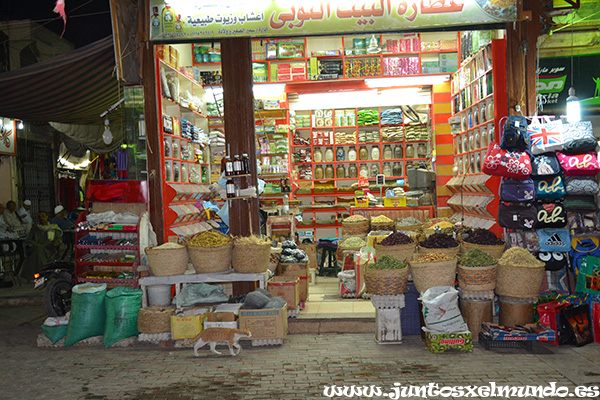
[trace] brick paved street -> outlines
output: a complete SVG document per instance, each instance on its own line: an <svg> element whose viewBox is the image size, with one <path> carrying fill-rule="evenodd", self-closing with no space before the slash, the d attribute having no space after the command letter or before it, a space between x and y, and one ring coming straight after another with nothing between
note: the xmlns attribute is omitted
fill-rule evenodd
<svg viewBox="0 0 600 400"><path fill-rule="evenodd" d="M378 385L387 389L397 382L404 384L479 385L493 381L499 384L522 385L542 385L552 381L573 388L577 385L600 385L600 343L578 348L536 344L532 353L511 349L486 351L477 345L473 353L448 352L444 354L431 354L416 335L407 337L402 345L377 345L372 334L289 335L284 346L266 347L244 347L239 357L217 356L202 348L200 357L195 358L191 349L167 349L138 344L128 348L78 347L53 349L36 347L36 340L45 312L39 307L0 308L0 399L290 399L322 399L324 385Z"/></svg>

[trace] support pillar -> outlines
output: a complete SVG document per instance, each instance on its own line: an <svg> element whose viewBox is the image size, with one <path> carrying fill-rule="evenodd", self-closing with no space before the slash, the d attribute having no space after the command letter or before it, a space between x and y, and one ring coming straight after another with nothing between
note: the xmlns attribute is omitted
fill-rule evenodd
<svg viewBox="0 0 600 400"><path fill-rule="evenodd" d="M229 155L247 153L250 160L250 177L240 180L243 189L245 186L244 180L250 185L257 186L255 123L254 115L251 42L251 38L233 38L221 40L222 71L224 95L224 120L226 139L230 151ZM250 200L231 200L229 214L230 230L233 235L242 236L248 236L252 232L259 234L259 226L258 199L254 198Z"/></svg>

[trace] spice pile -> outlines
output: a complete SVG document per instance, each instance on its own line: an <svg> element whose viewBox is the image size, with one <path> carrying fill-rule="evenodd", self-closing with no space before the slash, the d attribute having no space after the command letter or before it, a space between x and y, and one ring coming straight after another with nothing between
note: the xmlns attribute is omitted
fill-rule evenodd
<svg viewBox="0 0 600 400"><path fill-rule="evenodd" d="M419 243L420 247L431 248L450 248L457 247L459 244L453 237L447 234L441 233L435 233L428 237L426 240Z"/></svg>
<svg viewBox="0 0 600 400"><path fill-rule="evenodd" d="M413 217L406 217L408 218L404 218L398 219L397 224L397 226L402 226L419 225L423 223L417 219Z"/></svg>
<svg viewBox="0 0 600 400"><path fill-rule="evenodd" d="M235 245L270 245L271 241L268 240L256 235L252 235L250 236L240 237L236 237L235 240Z"/></svg>
<svg viewBox="0 0 600 400"><path fill-rule="evenodd" d="M452 259L449 255L441 253L429 253L431 254L426 254L419 257L419 259L415 261L411 261L411 263L420 263L431 262L448 261Z"/></svg>
<svg viewBox="0 0 600 400"><path fill-rule="evenodd" d="M503 245L505 244L502 240L497 238L495 234L490 231L482 228L478 228L474 230L469 230L463 233L462 236L463 241L470 243L484 245Z"/></svg>
<svg viewBox="0 0 600 400"><path fill-rule="evenodd" d="M356 214L344 219L344 222L362 222L367 220L367 218L366 218L361 215Z"/></svg>
<svg viewBox="0 0 600 400"><path fill-rule="evenodd" d="M360 248L366 246L367 243L365 241L358 237L350 237L350 238L343 240L339 246L342 248Z"/></svg>
<svg viewBox="0 0 600 400"><path fill-rule="evenodd" d="M222 234L213 231L209 231L201 234L188 242L188 246L207 247L218 247L229 244L232 240L230 238Z"/></svg>
<svg viewBox="0 0 600 400"><path fill-rule="evenodd" d="M408 236L400 232L396 232L388 236L380 242L378 243L381 245L386 246L390 246L413 243L413 239L412 239Z"/></svg>
<svg viewBox="0 0 600 400"><path fill-rule="evenodd" d="M180 249L186 246L183 246L175 243L169 242L167 242L163 244L154 248L154 250L173 249Z"/></svg>
<svg viewBox="0 0 600 400"><path fill-rule="evenodd" d="M368 266L369 269L387 270L394 269L401 269L406 268L406 264L388 255L384 255L375 262L375 263Z"/></svg>
<svg viewBox="0 0 600 400"><path fill-rule="evenodd" d="M392 220L384 215L380 215L376 217L371 219L371 223L380 224L386 224L393 223L393 220Z"/></svg>
<svg viewBox="0 0 600 400"><path fill-rule="evenodd" d="M489 266L494 265L498 262L495 260L486 253L479 249L472 249L463 255L460 260L461 265L466 267L470 267Z"/></svg>
<svg viewBox="0 0 600 400"><path fill-rule="evenodd" d="M541 268L545 267L545 263L539 260L534 256L527 250L520 247L513 247L508 249L498 261L499 264L515 267L532 268Z"/></svg>

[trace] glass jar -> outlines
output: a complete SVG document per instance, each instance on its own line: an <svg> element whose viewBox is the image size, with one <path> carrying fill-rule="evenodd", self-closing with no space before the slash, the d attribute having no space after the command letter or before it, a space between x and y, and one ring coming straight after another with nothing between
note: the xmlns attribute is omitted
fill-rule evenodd
<svg viewBox="0 0 600 400"><path fill-rule="evenodd" d="M343 147L338 147L336 150L336 161L345 161L345 151Z"/></svg>
<svg viewBox="0 0 600 400"><path fill-rule="evenodd" d="M187 182L188 180L188 174L187 169L185 165L182 165L181 170L181 182Z"/></svg>
<svg viewBox="0 0 600 400"><path fill-rule="evenodd" d="M493 125L491 125L489 126L488 135L488 144L495 140L495 129Z"/></svg>
<svg viewBox="0 0 600 400"><path fill-rule="evenodd" d="M383 173L385 177L389 177L392 176L392 168L390 165L390 163L386 162L383 166Z"/></svg>
<svg viewBox="0 0 600 400"><path fill-rule="evenodd" d="M426 158L427 156L427 147L424 143L420 143L417 148L417 158Z"/></svg>
<svg viewBox="0 0 600 400"><path fill-rule="evenodd" d="M486 127L484 125L481 130L481 147L487 147L488 143L488 136Z"/></svg>
<svg viewBox="0 0 600 400"><path fill-rule="evenodd" d="M169 141L166 137L164 140L164 156L167 157L171 157L171 146L170 139Z"/></svg>
<svg viewBox="0 0 600 400"><path fill-rule="evenodd" d="M380 170L379 168L379 164L372 164L370 169L371 177L375 177L379 174Z"/></svg>
<svg viewBox="0 0 600 400"><path fill-rule="evenodd" d="M479 149L481 147L480 136L479 131L476 131L474 138L474 149Z"/></svg>
<svg viewBox="0 0 600 400"><path fill-rule="evenodd" d="M391 147L391 145L386 145L384 146L383 155L383 159L388 160L392 159L393 155L393 151Z"/></svg>
<svg viewBox="0 0 600 400"><path fill-rule="evenodd" d="M179 154L180 154L179 150L179 146L177 142L173 142L172 151L172 157L175 158L179 158Z"/></svg>
<svg viewBox="0 0 600 400"><path fill-rule="evenodd" d="M368 177L369 172L368 168L365 164L361 164L360 169L360 176L367 177Z"/></svg>
<svg viewBox="0 0 600 400"><path fill-rule="evenodd" d="M333 162L334 160L334 152L332 148L327 148L325 152L324 160L327 162Z"/></svg>
<svg viewBox="0 0 600 400"><path fill-rule="evenodd" d="M319 180L324 178L324 170L322 166L321 165L317 165L314 170L314 175L315 179Z"/></svg>
<svg viewBox="0 0 600 400"><path fill-rule="evenodd" d="M356 165L357 164L350 164L348 168L348 178L357 178L358 176L358 169Z"/></svg>
<svg viewBox="0 0 600 400"><path fill-rule="evenodd" d="M173 181L175 182L179 182L179 166L176 162L173 166Z"/></svg>
<svg viewBox="0 0 600 400"><path fill-rule="evenodd" d="M348 161L356 161L357 159L357 154L356 149L352 147L352 148L349 149L348 154Z"/></svg>
<svg viewBox="0 0 600 400"><path fill-rule="evenodd" d="M368 160L369 156L369 153L366 147L367 146L360 146L359 151L359 160Z"/></svg>
<svg viewBox="0 0 600 400"><path fill-rule="evenodd" d="M491 120L494 118L494 105L493 100L489 100L491 101L487 104L487 113L486 111L487 117L490 121Z"/></svg>
<svg viewBox="0 0 600 400"><path fill-rule="evenodd" d="M415 158L415 154L413 145L411 144L410 144L406 146L406 158Z"/></svg>
<svg viewBox="0 0 600 400"><path fill-rule="evenodd" d="M401 145L396 145L394 149L394 153L393 158L396 159L402 159L404 155L403 146Z"/></svg>
<svg viewBox="0 0 600 400"><path fill-rule="evenodd" d="M167 181L171 181L172 177L172 168L170 163L167 163L165 167L165 180Z"/></svg>
<svg viewBox="0 0 600 400"><path fill-rule="evenodd" d="M325 169L325 178L328 179L334 179L334 169L332 165L330 164L328 164Z"/></svg>
<svg viewBox="0 0 600 400"><path fill-rule="evenodd" d="M323 155L320 149L319 148L315 148L313 154L313 161L316 162L322 162L323 158Z"/></svg>
<svg viewBox="0 0 600 400"><path fill-rule="evenodd" d="M380 158L380 150L378 146L373 146L371 149L371 160L379 160Z"/></svg>
<svg viewBox="0 0 600 400"><path fill-rule="evenodd" d="M402 163L396 162L393 165L392 173L394 177L396 177L403 176Z"/></svg>
<svg viewBox="0 0 600 400"><path fill-rule="evenodd" d="M346 178L346 172L345 168L342 164L338 164L337 168L336 169L336 175L337 179L341 179Z"/></svg>

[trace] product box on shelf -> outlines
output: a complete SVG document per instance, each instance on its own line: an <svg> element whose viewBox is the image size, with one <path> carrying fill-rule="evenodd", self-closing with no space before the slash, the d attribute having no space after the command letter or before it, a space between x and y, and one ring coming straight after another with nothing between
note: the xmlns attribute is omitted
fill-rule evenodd
<svg viewBox="0 0 600 400"><path fill-rule="evenodd" d="M391 198L385 197L384 200L384 207L406 207L406 203L407 203L406 197Z"/></svg>
<svg viewBox="0 0 600 400"><path fill-rule="evenodd" d="M300 280L298 277L288 276L275 276L269 280L267 288L273 297L280 296L286 301L289 309L296 309L300 303L300 288L299 290Z"/></svg>
<svg viewBox="0 0 600 400"><path fill-rule="evenodd" d="M251 340L282 339L287 335L288 327L287 304L278 309L239 309L239 329L248 329L252 335Z"/></svg>
<svg viewBox="0 0 600 400"><path fill-rule="evenodd" d="M230 328L237 329L238 323L236 316L233 312L207 312L204 322L204 329L213 328Z"/></svg>

